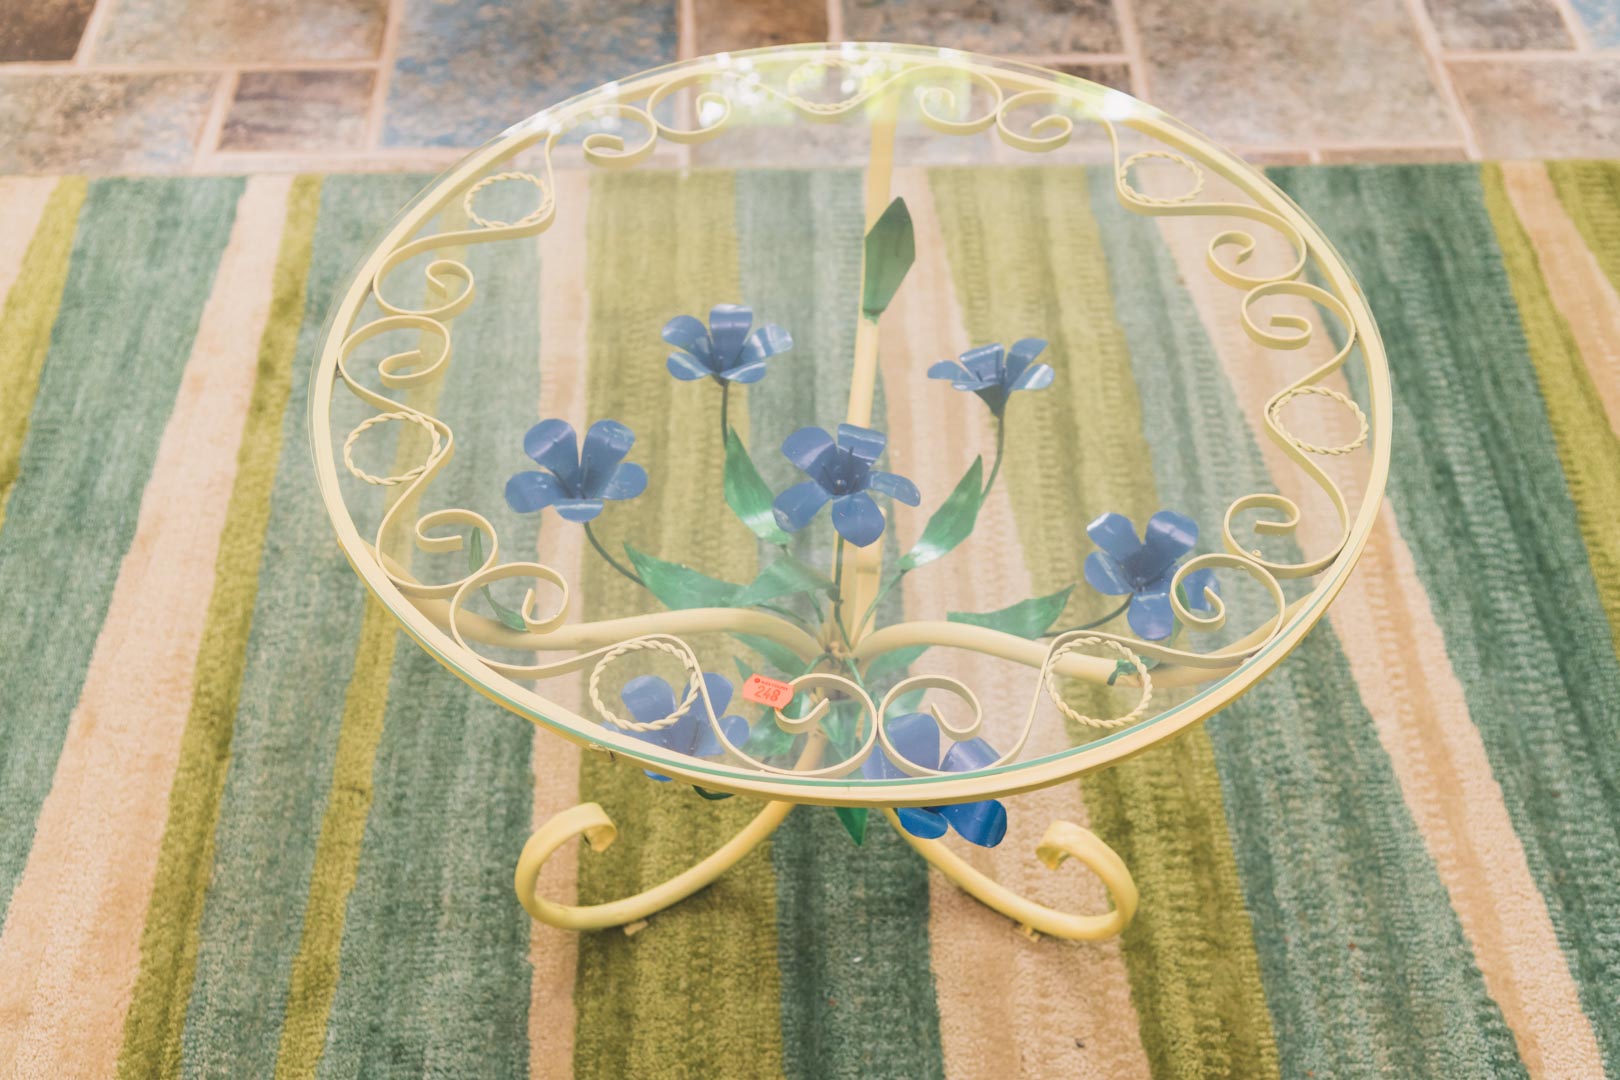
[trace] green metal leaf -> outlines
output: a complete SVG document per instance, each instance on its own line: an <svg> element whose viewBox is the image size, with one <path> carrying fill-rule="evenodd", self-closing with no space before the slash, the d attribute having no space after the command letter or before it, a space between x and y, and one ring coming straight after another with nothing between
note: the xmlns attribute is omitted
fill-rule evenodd
<svg viewBox="0 0 1620 1080"><path fill-rule="evenodd" d="M1029 639L1037 639L1060 617L1073 590L1072 585L1060 591L1046 596L1029 599L996 611L985 613L950 612L947 616L949 621L986 627Z"/></svg>
<svg viewBox="0 0 1620 1080"><path fill-rule="evenodd" d="M523 632L528 628L519 612L502 604L495 599L487 585L482 588L482 594L501 624L514 631ZM484 561L481 530L475 528L471 532L468 544L471 568L476 571L481 567Z"/></svg>
<svg viewBox="0 0 1620 1080"><path fill-rule="evenodd" d="M732 606L745 607L804 593L823 591L830 593L835 589L833 581L826 575L790 555L785 554L764 569L752 583L735 594L730 601Z"/></svg>
<svg viewBox="0 0 1620 1080"><path fill-rule="evenodd" d="M741 440L733 429L728 429L726 435L726 454L723 482L724 497L727 504L742 522L758 537L774 544L785 545L790 538L776 523L772 509L773 494L761 477Z"/></svg>
<svg viewBox="0 0 1620 1080"><path fill-rule="evenodd" d="M903 199L896 197L866 235L862 310L866 319L875 322L887 308L915 259L915 243L913 222Z"/></svg>
<svg viewBox="0 0 1620 1080"><path fill-rule="evenodd" d="M808 669L808 664L790 649L771 639L747 633L732 633L732 637L746 647L756 652L786 677L794 678Z"/></svg>
<svg viewBox="0 0 1620 1080"><path fill-rule="evenodd" d="M732 793L722 792L711 792L697 785L692 785L693 790L704 799L712 801L718 801L728 799L732 797Z"/></svg>
<svg viewBox="0 0 1620 1080"><path fill-rule="evenodd" d="M643 583L667 607L673 610L695 608L731 606L732 599L743 587L710 577L682 564L667 562L642 552L626 542L625 549Z"/></svg>
<svg viewBox="0 0 1620 1080"><path fill-rule="evenodd" d="M952 550L972 533L983 498L983 457L977 457L952 492L930 518L922 534L910 551L899 560L899 569L904 572L932 562Z"/></svg>
<svg viewBox="0 0 1620 1080"><path fill-rule="evenodd" d="M865 676L868 681L873 681L890 674L903 670L920 657L930 646L924 645L895 650L881 654L873 660L866 670Z"/></svg>
<svg viewBox="0 0 1620 1080"><path fill-rule="evenodd" d="M868 807L833 807L840 821L856 845L863 843L866 830L868 815Z"/></svg>

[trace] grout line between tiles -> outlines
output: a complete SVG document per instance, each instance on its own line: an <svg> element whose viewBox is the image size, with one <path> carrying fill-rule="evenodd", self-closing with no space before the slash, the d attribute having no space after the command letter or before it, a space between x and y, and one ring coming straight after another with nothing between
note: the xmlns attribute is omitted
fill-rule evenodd
<svg viewBox="0 0 1620 1080"><path fill-rule="evenodd" d="M842 0L826 0L827 18L827 38L829 42L834 43L842 42L845 38L845 31L842 4Z"/></svg>
<svg viewBox="0 0 1620 1080"><path fill-rule="evenodd" d="M1480 147L1459 95L1453 84L1443 56L1443 49L1437 32L1424 6L1424 0L1404 0L1410 18L1417 33L1426 63L1444 102L1462 136L1466 156L1471 160L1481 160Z"/></svg>
<svg viewBox="0 0 1620 1080"><path fill-rule="evenodd" d="M228 110L237 90L239 76L233 72L221 75L199 136L190 171L197 172L201 163L217 150Z"/></svg>
<svg viewBox="0 0 1620 1080"><path fill-rule="evenodd" d="M117 0L98 0L91 9L74 54L70 64L80 67L90 64L93 59L95 44L108 12Z"/></svg>
<svg viewBox="0 0 1620 1080"><path fill-rule="evenodd" d="M1151 85L1134 10L1134 0L1114 0L1114 10L1124 55L1129 60L1129 75L1133 96L1143 101L1151 101Z"/></svg>
<svg viewBox="0 0 1620 1080"><path fill-rule="evenodd" d="M404 0L388 0L382 41L376 63L376 74L373 81L372 94L364 138L365 147L369 150L378 150L382 144L386 104L402 21Z"/></svg>

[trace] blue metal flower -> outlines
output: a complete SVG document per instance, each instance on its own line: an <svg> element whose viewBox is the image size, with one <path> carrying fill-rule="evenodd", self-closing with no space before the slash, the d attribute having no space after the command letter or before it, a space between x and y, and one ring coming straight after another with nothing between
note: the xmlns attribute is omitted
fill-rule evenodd
<svg viewBox="0 0 1620 1080"><path fill-rule="evenodd" d="M889 740L904 758L924 768L936 768L951 772L964 772L987 767L1001 756L980 737L953 744L941 760L939 727L932 717L923 713L909 713L892 719L885 725ZM896 813L907 832L928 839L937 839L952 827L966 840L979 846L992 847L1000 843L1007 830L1007 814L1002 804L994 799L975 802L927 807L897 808ZM863 777L873 780L901 779L907 776L879 746L862 766Z"/></svg>
<svg viewBox="0 0 1620 1080"><path fill-rule="evenodd" d="M680 754L701 758L719 757L724 750L710 723L700 695L677 721L662 728L627 732L631 736ZM645 675L631 680L621 689L621 699L637 723L653 723L672 714L678 703L674 692L667 681L655 675ZM704 673L704 681L715 712L723 715L734 693L731 683L720 674ZM749 724L742 716L722 715L719 722L727 738L733 745L741 747L749 736ZM644 769L647 775L658 781L669 781L669 777Z"/></svg>
<svg viewBox="0 0 1620 1080"><path fill-rule="evenodd" d="M775 518L782 529L793 533L805 527L829 500L834 528L846 541L863 548L880 538L885 526L885 518L868 491L878 491L914 507L921 501L917 487L905 477L871 468L886 446L886 436L879 431L841 423L836 440L823 429L812 427L802 428L790 435L781 446L784 455L812 478L780 493L772 504Z"/></svg>
<svg viewBox="0 0 1620 1080"><path fill-rule="evenodd" d="M982 346L961 354L958 361L941 361L929 368L929 378L950 380L955 390L974 392L988 405L994 416L1002 417L1011 393L1022 390L1041 390L1052 384L1055 376L1050 364L1033 362L1048 343L1042 339L1027 338L1018 341L1007 351L1000 343Z"/></svg>
<svg viewBox="0 0 1620 1080"><path fill-rule="evenodd" d="M528 514L552 505L565 520L588 523L602 511L604 500L626 500L641 494L647 486L647 474L641 465L622 461L635 441L634 433L623 424L613 420L598 420L586 433L582 454L576 447L575 431L567 422L557 419L545 419L530 429L524 437L524 451L550 473L527 471L514 475L506 484L505 497L513 510Z"/></svg>
<svg viewBox="0 0 1620 1080"><path fill-rule="evenodd" d="M1132 522L1120 513L1105 513L1086 527L1089 536L1101 550L1089 554L1083 566L1087 582L1101 593L1117 596L1130 595L1128 621L1133 631L1144 640L1162 640L1170 635L1176 622L1169 594L1178 560L1193 548L1200 530L1191 519L1173 511L1162 510L1152 516L1146 528L1145 539L1139 540ZM1200 611L1214 610L1205 595L1206 589L1219 595L1219 588L1212 569L1206 568L1190 572L1184 581L1187 607Z"/></svg>
<svg viewBox="0 0 1620 1080"><path fill-rule="evenodd" d="M753 383L764 377L766 359L793 348L793 340L786 330L775 324L765 324L749 333L753 317L751 307L721 303L711 310L708 328L696 316L678 315L665 325L662 332L663 340L680 350L669 355L666 365L672 376L684 381L693 381L709 377L721 382Z"/></svg>

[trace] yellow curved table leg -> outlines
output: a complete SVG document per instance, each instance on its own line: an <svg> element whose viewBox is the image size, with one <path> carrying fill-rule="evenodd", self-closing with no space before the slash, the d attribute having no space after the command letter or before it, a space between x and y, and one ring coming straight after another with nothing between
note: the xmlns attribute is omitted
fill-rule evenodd
<svg viewBox="0 0 1620 1080"><path fill-rule="evenodd" d="M970 895L1019 923L1025 929L1070 940L1098 940L1119 934L1130 922L1138 906L1138 893L1131 874L1121 858L1095 834L1069 821L1053 821L1036 850L1037 858L1054 870L1069 856L1083 864L1101 879L1115 904L1112 912L1090 915L1067 913L1041 905L1010 890L976 869L940 842L913 836L902 827L894 810L885 809L886 816L903 838L929 862Z"/></svg>
<svg viewBox="0 0 1620 1080"><path fill-rule="evenodd" d="M564 843L582 834L592 849L601 853L616 840L618 829L597 802L577 805L552 817L529 838L518 860L514 884L521 903L535 920L567 930L590 930L635 923L688 897L716 879L773 832L797 804L781 801L769 802L743 830L702 861L660 885L636 895L601 904L585 906L564 905L536 896L535 887L543 864Z"/></svg>

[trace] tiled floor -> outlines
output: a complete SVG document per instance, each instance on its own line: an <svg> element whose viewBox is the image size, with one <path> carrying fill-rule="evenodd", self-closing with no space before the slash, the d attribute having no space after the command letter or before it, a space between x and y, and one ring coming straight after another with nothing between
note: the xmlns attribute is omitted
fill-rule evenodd
<svg viewBox="0 0 1620 1080"><path fill-rule="evenodd" d="M429 168L444 164L513 120L583 88L679 57L804 40L891 40L940 44L1035 60L1131 90L1260 161L1351 161L1620 155L1620 0L719 0L5 0L0 3L0 172L201 172L323 168Z"/></svg>

